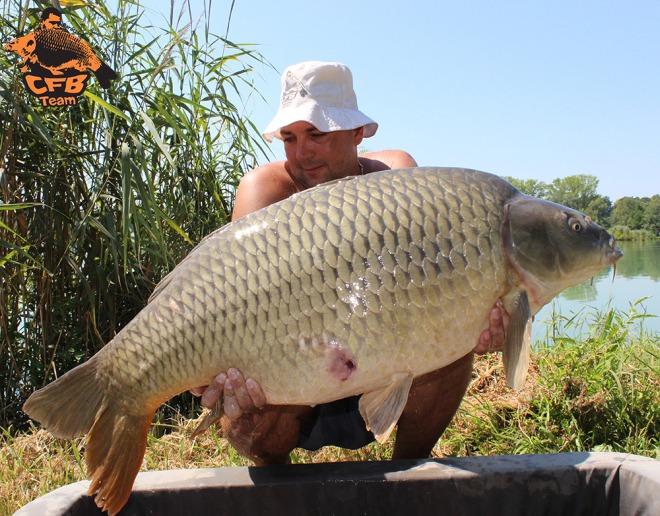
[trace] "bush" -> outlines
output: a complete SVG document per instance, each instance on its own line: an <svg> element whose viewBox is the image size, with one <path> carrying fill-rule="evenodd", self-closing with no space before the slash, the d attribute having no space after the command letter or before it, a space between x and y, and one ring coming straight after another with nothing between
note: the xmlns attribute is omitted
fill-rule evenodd
<svg viewBox="0 0 660 516"><path fill-rule="evenodd" d="M626 226L615 226L610 229L610 233L619 241L635 241L652 240L658 237L648 230L644 230L640 229L632 230Z"/></svg>

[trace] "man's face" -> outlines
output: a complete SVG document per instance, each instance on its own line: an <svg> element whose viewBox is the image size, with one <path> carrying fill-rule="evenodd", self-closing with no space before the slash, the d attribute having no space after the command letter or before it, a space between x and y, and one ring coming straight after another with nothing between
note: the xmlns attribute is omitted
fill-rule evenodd
<svg viewBox="0 0 660 516"><path fill-rule="evenodd" d="M285 152L290 173L307 188L332 180L348 176L357 173L357 147L363 138L363 128L349 130L324 133L309 123L301 121L283 127L280 131L284 144Z"/></svg>
<svg viewBox="0 0 660 516"><path fill-rule="evenodd" d="M50 13L47 19L42 21L42 27L45 29L61 28L61 17L60 17L53 13Z"/></svg>

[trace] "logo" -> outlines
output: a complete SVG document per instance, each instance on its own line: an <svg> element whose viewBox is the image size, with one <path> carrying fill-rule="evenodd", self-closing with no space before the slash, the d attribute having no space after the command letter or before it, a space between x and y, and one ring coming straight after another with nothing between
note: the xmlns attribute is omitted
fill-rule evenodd
<svg viewBox="0 0 660 516"><path fill-rule="evenodd" d="M288 71L285 82L285 86L283 89L281 99L281 107L287 107L290 105L297 95L303 98L309 94L304 85L303 82L290 71Z"/></svg>
<svg viewBox="0 0 660 516"><path fill-rule="evenodd" d="M62 14L58 9L50 7L43 11L39 28L6 44L5 49L16 54L22 59L19 65L23 74L23 82L28 91L39 99L43 106L61 106L77 104L77 99L86 89L90 71L94 74L102 88L109 88L111 80L117 79L117 74L97 57L90 46L61 26Z"/></svg>

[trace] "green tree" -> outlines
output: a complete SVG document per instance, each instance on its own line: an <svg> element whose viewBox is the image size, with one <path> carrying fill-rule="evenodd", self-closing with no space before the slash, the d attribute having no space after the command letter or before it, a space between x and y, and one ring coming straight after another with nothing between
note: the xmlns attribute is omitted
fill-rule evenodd
<svg viewBox="0 0 660 516"><path fill-rule="evenodd" d="M648 202L645 207L642 219L643 223L643 229L646 229L650 231L655 235L660 235L660 195L656 194Z"/></svg>
<svg viewBox="0 0 660 516"><path fill-rule="evenodd" d="M547 195L548 185L540 180L530 179L518 179L508 176L504 176L502 177L525 194L540 198L544 198Z"/></svg>
<svg viewBox="0 0 660 516"><path fill-rule="evenodd" d="M613 226L624 226L632 230L641 229L644 222L645 203L640 199L636 197L624 197L615 201L610 221Z"/></svg>
<svg viewBox="0 0 660 516"><path fill-rule="evenodd" d="M581 174L555 179L549 184L546 198L550 201L570 207L581 212L586 212L588 206L598 198L597 189L599 181L597 177L592 175L585 175Z"/></svg>
<svg viewBox="0 0 660 516"><path fill-rule="evenodd" d="M598 224L604 226L609 226L609 219L613 209L612 201L606 196L597 196L587 207L584 213L589 216Z"/></svg>

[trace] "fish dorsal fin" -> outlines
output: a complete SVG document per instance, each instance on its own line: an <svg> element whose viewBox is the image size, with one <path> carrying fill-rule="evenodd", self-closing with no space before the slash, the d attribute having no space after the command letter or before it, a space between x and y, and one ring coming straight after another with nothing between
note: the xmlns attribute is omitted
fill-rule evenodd
<svg viewBox="0 0 660 516"><path fill-rule="evenodd" d="M514 299L513 307L510 311L510 326L504 343L503 360L507 384L513 389L518 390L522 388L524 384L528 370L531 342L532 316L528 298L526 292L522 291Z"/></svg>
<svg viewBox="0 0 660 516"><path fill-rule="evenodd" d="M393 376L392 383L383 388L364 393L359 401L359 409L368 429L375 435L377 441L381 443L386 441L397 422L406 404L413 377L408 373L400 373Z"/></svg>
<svg viewBox="0 0 660 516"><path fill-rule="evenodd" d="M174 277L179 271L178 267L171 271L163 278L161 280L156 286L151 294L148 299L148 303L153 302L163 290L167 287Z"/></svg>

